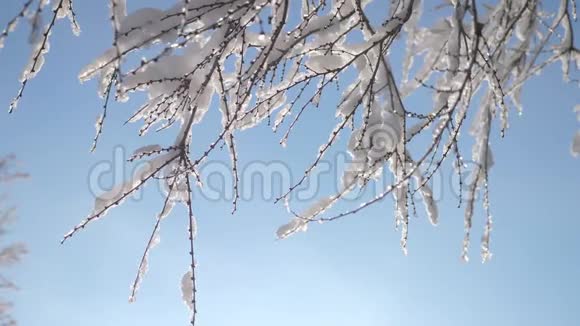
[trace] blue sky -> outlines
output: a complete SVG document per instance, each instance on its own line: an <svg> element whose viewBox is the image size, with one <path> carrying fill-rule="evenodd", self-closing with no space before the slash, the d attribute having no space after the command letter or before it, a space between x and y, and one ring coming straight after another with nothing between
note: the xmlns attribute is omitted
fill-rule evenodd
<svg viewBox="0 0 580 326"><path fill-rule="evenodd" d="M431 227L423 214L411 220L408 257L399 249L399 233L394 231L391 200L339 222L314 226L307 232L283 241L275 241L274 230L288 218L282 206L256 198L241 202L237 215L229 215L231 207L227 201L194 200L200 230L197 241L199 325L334 325L577 325L580 320L580 238L579 233L580 161L569 156L570 140L579 126L572 109L580 100L578 89L561 82L560 67L556 65L529 83L524 93L525 113L520 117L514 115L506 138L492 138L496 164L491 172L492 210L495 220L492 242L493 258L487 265L479 263L479 240L484 222L483 211L476 211L470 264L461 263L459 258L463 233L463 209L457 209L445 172L443 176L440 226ZM129 154L137 147L152 143L169 144L171 136L136 137L137 125L122 127L122 123L140 102L112 106L99 149L93 154L88 153L101 103L96 95L94 82L80 85L76 76L81 67L109 46L111 40L105 5L79 3L78 13L83 31L80 38L74 38L65 20L57 25L46 65L40 75L31 82L17 112L0 115L0 153L15 153L32 178L12 187L12 200L18 204L20 218L8 238L26 241L31 254L9 273L22 289L13 295L16 305L14 314L22 325L187 325L188 313L180 298L179 282L188 265L185 209L179 208L162 224L161 243L150 256L150 269L136 303L128 304L129 287L162 199L153 187L146 190L141 200L131 200L62 246L58 242L67 230L87 215L94 201L89 182L97 166L114 159L115 150ZM242 163L284 161L294 174L302 171L332 127L333 106L311 110L299 129L310 133L298 133L285 150L264 126L238 135ZM17 79L28 53L24 30L19 30L0 53L0 102L7 105L17 90ZM201 145L210 138L220 118L213 109L206 124L196 129L194 135ZM6 21L8 13L18 10L12 2L0 14L0 21ZM103 184L113 182L112 174L103 174ZM324 184L334 181L327 175Z"/></svg>

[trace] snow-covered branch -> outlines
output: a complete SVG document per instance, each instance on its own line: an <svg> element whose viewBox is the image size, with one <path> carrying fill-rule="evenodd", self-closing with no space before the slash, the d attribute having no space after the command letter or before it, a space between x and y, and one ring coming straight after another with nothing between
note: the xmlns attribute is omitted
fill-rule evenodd
<svg viewBox="0 0 580 326"><path fill-rule="evenodd" d="M148 165L128 181L96 199L94 211L64 237L65 241L152 180L163 179L166 183L166 200L145 250L131 294L131 300L147 267L147 254L156 242L160 222L178 202L187 206L191 265L182 287L194 292L184 295L193 311L192 325L196 319L193 244L195 232L195 204L191 200L192 186L200 186L199 166L224 144L229 150L234 188L233 212L237 208L239 178L236 133L273 120L273 133L281 132L280 144L284 145L299 130L308 109L320 106L322 97L337 88L342 94L332 118L336 118L335 126L305 168L305 173L276 200L284 203L293 216L277 233L280 239L305 230L312 221L333 221L359 212L393 194L395 223L401 230L401 246L405 253L409 232L409 215L415 196L421 195L430 223L437 224L438 211L429 182L445 161L450 161L459 177L459 188L466 188L466 198L460 196L459 205L465 204L465 233L462 255L466 261L476 200L481 194L486 218L480 253L484 261L490 258L490 234L492 223L488 186L493 159L489 138L496 124L502 136L508 131L511 112L521 112L521 90L528 80L553 63L560 62L565 80L576 84L580 53L573 37L576 10L574 1L500 0L491 5L475 0L446 0L439 4L422 0L373 1L369 0L179 0L167 9L144 8L128 13L125 0L109 0L113 45L80 71L79 81L98 79L98 94L104 99L103 112L97 120L93 151L104 128L109 100L128 101L134 92L146 92L147 98L127 122L141 122L140 137L152 130L179 129L174 143L138 149L131 160L148 160ZM26 1L0 36L0 45L23 16L31 19L32 58L23 70L20 89L10 109L15 109L27 84L40 70L45 60L53 27L60 18L68 17L75 32L79 30L72 0L53 1L49 22L42 26L41 19L51 0ZM347 149L353 159L342 177L340 191L323 198L299 214L291 208L290 195L304 183L341 137L349 137ZM382 193L350 210L330 214L329 210L350 192L367 187L383 173L391 173L394 181ZM209 144L192 143L191 130L202 123L209 109L219 110L222 116L221 128ZM469 133L473 140L471 159L478 167L465 177L462 141ZM406 99L420 91L432 92L432 105L427 108L409 108ZM392 65L392 52L405 51L402 69ZM580 140L577 134L572 153L578 153ZM192 156L191 146L201 149L202 155ZM430 142L419 141L422 134L431 134ZM219 105L212 107L212 98L219 98Z"/></svg>

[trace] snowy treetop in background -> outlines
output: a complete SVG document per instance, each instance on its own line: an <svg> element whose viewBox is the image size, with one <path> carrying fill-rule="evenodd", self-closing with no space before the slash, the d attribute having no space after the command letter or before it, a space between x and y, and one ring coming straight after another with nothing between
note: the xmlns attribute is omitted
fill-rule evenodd
<svg viewBox="0 0 580 326"><path fill-rule="evenodd" d="M4 243L6 240L6 236L9 231L10 224L17 218L16 207L12 205L7 190L8 183L27 178L28 174L16 171L18 163L14 155L4 155L0 157L0 238ZM19 289L4 273L5 269L19 263L22 258L27 252L26 246L22 243L17 243L3 244L0 248L0 276L0 325L6 325L10 326L16 324L11 315L11 311L13 306L12 302L5 300L6 292Z"/></svg>
<svg viewBox="0 0 580 326"><path fill-rule="evenodd" d="M332 221L358 212L390 195L395 199L395 221L401 232L401 246L406 253L410 206L416 196L421 196L429 220L436 225L439 214L428 182L447 159L454 167L467 194L459 203L465 205L463 257L467 261L474 205L478 194L482 194L487 220L481 244L481 254L484 261L491 257L489 246L492 218L489 210L488 171L494 162L489 143L491 127L496 124L503 135L509 126L509 114L522 111L520 96L526 81L552 63L560 62L565 80L576 83L580 54L574 43L573 26L576 21L576 3L571 0L505 0L491 1L463 0L433 1L411 0L372 1L368 0L182 0L167 9L143 8L127 13L125 0L109 0L110 16L113 33L113 45L79 72L80 82L96 78L99 83L98 93L105 101L102 114L97 121L94 150L106 119L109 100L127 101L133 92L145 92L148 98L127 121L143 123L139 135L145 135L149 130L179 129L178 135L172 144L148 146L137 150L132 160L148 160L150 164L138 171L132 179L97 198L92 213L65 236L64 241L91 222L98 219L152 179L163 178L167 196L146 249L133 287L132 298L146 269L148 252L157 243L160 221L180 202L188 207L191 266L183 281L184 297L190 304L195 322L195 294L193 245L196 229L191 192L192 186L201 186L198 168L216 149L224 145L229 149L235 196L232 207L235 212L238 199L238 157L236 133L268 121L284 146L294 132L301 132L299 123L308 109L319 106L322 95L337 89L343 94L332 112L337 124L315 153L303 176L276 200L283 203L293 218L276 233L281 239L303 230L313 221ZM56 21L66 17L77 35L80 30L71 0L28 0L0 36L0 46L22 17L30 18L32 49L30 59L21 76L21 87L10 109L15 109L28 83L41 69L48 51L50 36ZM346 137L352 160L343 175L338 193L321 199L302 212L294 212L288 196L305 181L341 136ZM326 212L344 196L373 182L383 173L392 173L395 182L382 193L351 210L333 215ZM222 127L209 144L192 143L191 130L202 122L209 109L221 111ZM466 131L474 141L470 159L477 164L468 177L463 176L464 157L459 144ZM432 106L414 111L406 105L406 99L420 90L432 93ZM397 44L406 50L401 70L392 68L391 55ZM572 149L573 154L580 152L580 137L577 133ZM426 146L417 140L424 134L431 136ZM193 156L191 146L201 150L202 155ZM50 17L48 23L41 23L44 16ZM217 97L219 106L210 105ZM347 78L354 73L358 78Z"/></svg>

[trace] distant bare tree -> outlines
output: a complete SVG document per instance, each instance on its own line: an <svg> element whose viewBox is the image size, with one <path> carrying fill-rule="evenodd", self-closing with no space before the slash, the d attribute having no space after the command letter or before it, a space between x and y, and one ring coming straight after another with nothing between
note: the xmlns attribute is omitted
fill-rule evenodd
<svg viewBox="0 0 580 326"><path fill-rule="evenodd" d="M98 79L98 95L104 99L103 111L96 123L95 148L107 117L108 104L111 100L126 101L131 93L143 90L149 97L127 122L144 121L139 134L176 127L179 133L174 142L164 146L152 145L136 150L131 160L148 160L149 165L136 173L132 179L97 198L92 213L63 237L63 242L104 215L150 181L165 180L166 197L143 255L131 295L132 301L147 265L148 252L156 242L160 223L177 203L187 206L190 267L183 279L184 298L193 311L191 323L195 322L194 240L196 228L191 192L193 186L200 186L199 166L223 145L229 150L234 187L233 212L238 202L238 153L235 135L267 120L280 135L280 144L284 146L313 107L324 107L335 126L313 155L299 180L275 201L284 203L292 219L276 232L281 239L304 229L313 222L333 221L358 212L392 195L395 201L394 220L401 233L401 247L406 254L410 211L417 196L422 197L429 220L436 225L439 214L428 183L445 161L449 161L459 176L460 205L465 205L462 256L467 261L475 199L482 196L486 223L481 242L482 261L490 259L490 234L492 226L488 188L489 170L494 163L489 142L492 125L497 124L502 136L507 132L511 112L521 112L521 92L526 82L553 63L561 63L564 80L579 83L575 75L580 64L580 53L574 42L573 23L576 19L575 0L499 0L488 3L481 0L444 0L439 3L421 0L295 0L178 0L168 9L143 8L128 14L125 0L109 0L113 45L79 73L80 81ZM23 16L31 22L32 53L20 79L20 88L10 107L11 111L15 109L29 81L35 77L44 64L53 28L59 19L68 17L75 35L80 32L72 0L42 0L27 0L0 37L0 43ZM288 197L305 182L341 136L349 139L347 149L353 159L340 180L340 191L321 199L303 212L295 212ZM344 212L329 215L328 210L350 192L364 188L385 173L392 174L394 182L374 198ZM191 143L192 128L201 123L216 97L222 117L222 126L208 144ZM430 107L410 108L406 99L420 91L430 92L433 101ZM465 160L460 143L466 133L472 136L471 160L476 164L472 171L464 171ZM399 49L405 52L400 71L392 68L391 53ZM320 102L334 88L343 94L337 102ZM190 146L201 148L202 155L193 156ZM48 22L43 24L41 17L50 10Z"/></svg>
<svg viewBox="0 0 580 326"><path fill-rule="evenodd" d="M5 188L6 184L15 180L28 177L27 174L12 171L15 158L12 154L4 157L0 157L0 242L3 242L3 236L6 234L8 225L13 222L16 217L16 208L8 203L8 196L5 192ZM0 247L0 290L4 291L17 289L16 285L3 275L4 268L9 267L19 262L22 256L27 252L24 244L20 243L4 244L2 243ZM12 306L11 302L0 299L0 325L16 325L16 322L11 318L10 311Z"/></svg>

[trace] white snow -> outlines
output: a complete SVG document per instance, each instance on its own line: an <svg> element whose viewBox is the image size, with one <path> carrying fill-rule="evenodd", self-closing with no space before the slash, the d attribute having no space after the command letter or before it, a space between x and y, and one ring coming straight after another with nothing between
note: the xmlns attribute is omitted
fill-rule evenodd
<svg viewBox="0 0 580 326"><path fill-rule="evenodd" d="M193 311L193 275L191 270L185 273L182 278L180 287L182 295L182 299L184 303L190 310L191 311Z"/></svg>

